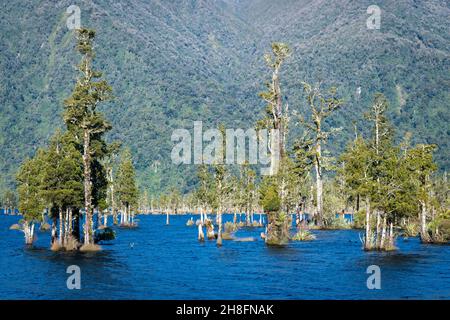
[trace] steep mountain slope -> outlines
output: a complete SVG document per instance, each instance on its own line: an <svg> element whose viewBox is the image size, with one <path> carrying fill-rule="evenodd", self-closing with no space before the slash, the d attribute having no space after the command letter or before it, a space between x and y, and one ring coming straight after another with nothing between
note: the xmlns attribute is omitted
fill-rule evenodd
<svg viewBox="0 0 450 320"><path fill-rule="evenodd" d="M73 32L67 29L65 9L73 3L81 7L81 25L97 29L97 64L113 87L116 100L103 108L114 126L110 139L120 139L132 147L142 186L153 192L171 185L189 188L195 181L193 165L177 167L170 164L171 134L174 128L192 128L193 120L203 120L206 128L223 122L231 128L249 128L264 106L257 96L268 76L262 57L272 41L283 41L291 45L293 52L283 71L283 89L292 109L302 110L300 81L323 81L325 85L337 85L347 105L330 123L344 128L344 132L330 143L329 150L339 151L353 134L352 120L361 120L374 92L385 91L392 103L392 118L399 129L399 137L411 130L416 142L440 143L438 157L441 168L448 168L449 115L450 47L449 22L450 10L448 1L377 1L382 10L380 30L368 30L366 25L368 1L280 0L202 0L150 1L138 0L58 1L1 2L0 25L0 111L0 189L10 187L18 164L45 143L56 127L61 126L62 100L69 94L76 76L74 66L79 58L74 52ZM364 124L359 124L359 130L368 131ZM356 94L357 87L361 87L361 95Z"/></svg>
<svg viewBox="0 0 450 320"><path fill-rule="evenodd" d="M285 91L289 98L290 104L301 106L299 80L306 79L311 82L322 80L325 84L338 86L341 92L346 97L346 106L336 120L336 125L343 127L346 133L343 137L348 137L353 129L352 120L362 120L362 114L370 103L374 92L379 91L384 92L390 99L392 105L391 116L399 131L400 138L407 131L412 131L415 142L439 143L438 159L443 168L448 168L450 164L448 157L449 125L450 43L449 22L450 12L449 1L378 1L377 5L381 8L381 30L367 30L366 21L369 16L366 11L373 1L317 1L303 0L298 1L284 0L275 2L263 0L248 1L230 0L231 4L240 8L239 15L253 25L254 29L260 30L262 46L267 46L272 41L285 41L293 47L294 52L285 69ZM338 138L333 142L341 146L345 141ZM361 88L361 95L356 94L358 86Z"/></svg>

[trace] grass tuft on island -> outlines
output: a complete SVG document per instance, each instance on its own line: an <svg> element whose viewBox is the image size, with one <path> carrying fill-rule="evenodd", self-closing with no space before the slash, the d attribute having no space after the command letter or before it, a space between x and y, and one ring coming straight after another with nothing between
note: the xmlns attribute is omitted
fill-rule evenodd
<svg viewBox="0 0 450 320"><path fill-rule="evenodd" d="M311 241L316 239L316 236L313 234L308 230L299 230L295 235L291 237L291 240L294 241Z"/></svg>
<svg viewBox="0 0 450 320"><path fill-rule="evenodd" d="M95 252L103 250L101 249L103 248L99 245L95 244L85 244L79 248L80 252Z"/></svg>

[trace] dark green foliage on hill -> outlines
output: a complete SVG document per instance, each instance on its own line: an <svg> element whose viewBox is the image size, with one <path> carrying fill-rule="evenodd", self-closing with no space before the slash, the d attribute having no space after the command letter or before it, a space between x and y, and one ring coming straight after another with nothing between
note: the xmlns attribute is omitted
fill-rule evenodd
<svg viewBox="0 0 450 320"><path fill-rule="evenodd" d="M382 13L380 30L367 30L366 25L368 1L255 0L251 1L219 0L133 1L47 1L4 1L0 15L0 151L0 192L14 188L14 177L20 163L47 143L57 127L62 127L63 100L70 95L76 75L74 69L80 57L74 53L74 32L66 28L66 8L73 4L80 6L82 26L97 29L95 69L104 70L104 77L113 88L115 99L100 107L101 111L106 109L113 128L108 134L108 141L119 140L131 148L140 186L153 194L178 186L185 191L192 189L196 182L196 166L174 166L170 160L172 130L179 128L193 129L193 120L203 120L204 128L217 127L219 122L230 128L250 128L264 111L264 104L259 98L268 70L264 68L263 55L274 41L286 42L293 50L282 71L283 95L288 99L290 110L306 110L300 81L314 82L323 81L325 87L336 86L346 105L325 125L343 128L343 134L331 139L326 148L336 155L354 135L353 120L362 132L369 133L362 120L375 92L383 92L392 104L388 116L397 130L397 141L408 132L413 132L413 143L437 144L436 158L440 169L449 169L449 126L450 44L449 23L450 9L447 1L377 1ZM298 128L291 128L293 140Z"/></svg>

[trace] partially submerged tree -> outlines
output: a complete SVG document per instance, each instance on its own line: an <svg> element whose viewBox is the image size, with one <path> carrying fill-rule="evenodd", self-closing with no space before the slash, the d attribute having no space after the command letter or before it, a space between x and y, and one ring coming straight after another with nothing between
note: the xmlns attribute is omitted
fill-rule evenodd
<svg viewBox="0 0 450 320"><path fill-rule="evenodd" d="M432 175L435 170L437 170L437 167L433 160L433 153L437 146L431 145L420 144L413 148L407 151L406 161L409 177L412 182L412 189L409 191L414 195L417 200L417 204L420 209L419 217L420 225L420 233L421 241L426 243L429 242L433 242L433 239L429 232L427 224L427 220L431 218L430 211L432 211L433 206L432 183Z"/></svg>
<svg viewBox="0 0 450 320"><path fill-rule="evenodd" d="M4 192L2 202L4 209L5 214L10 214L8 213L15 214L15 209L17 204L17 200L16 195L13 191L8 189Z"/></svg>
<svg viewBox="0 0 450 320"><path fill-rule="evenodd" d="M132 162L131 155L130 151L127 149L122 153L120 163L118 169L116 182L117 188L117 197L120 202L122 206L121 225L126 226L134 226L134 211L137 206L138 198L139 194L136 182L136 175L134 167Z"/></svg>
<svg viewBox="0 0 450 320"><path fill-rule="evenodd" d="M45 201L50 207L50 212L52 219L52 246L56 239L56 224L59 219L59 230L58 243L59 247L66 246L72 236L78 237L78 230L73 234L73 229L72 222L74 215L79 215L78 208L82 207L83 197L82 170L82 161L81 156L75 146L70 134L63 134L58 130L52 139L48 148L43 152L42 177L42 196ZM73 249L73 241L71 241L71 249Z"/></svg>
<svg viewBox="0 0 450 320"><path fill-rule="evenodd" d="M330 136L339 130L338 128L332 128L327 131L324 128L325 120L343 105L343 100L338 98L336 88L331 88L327 93L323 93L319 85L313 86L305 82L302 83L306 97L307 105L306 109L309 114L308 118L300 117L300 122L304 127L307 134L307 138L304 143L311 145L311 151L313 158L313 164L315 172L316 182L316 212L317 226L323 227L323 174L325 158L323 154L323 147L327 142Z"/></svg>
<svg viewBox="0 0 450 320"><path fill-rule="evenodd" d="M25 160L20 167L16 176L18 184L19 204L19 210L23 215L22 228L25 238L25 243L28 245L32 245L34 240L34 226L41 218L41 214L44 209L44 204L41 197L41 190L42 178L41 174L42 164L42 151L38 151L37 155L34 159Z"/></svg>
<svg viewBox="0 0 450 320"><path fill-rule="evenodd" d="M108 184L107 203L110 209L111 214L113 218L113 224L116 225L118 224L116 203L115 194L115 174L114 170L121 144L120 142L114 142L108 146L108 150L107 155L104 161L104 165L106 172ZM104 225L106 226L106 219L105 217Z"/></svg>
<svg viewBox="0 0 450 320"><path fill-rule="evenodd" d="M265 179L266 182L270 180L270 187L262 190L261 196L262 202L266 204L276 200L277 198L280 202L277 210L273 211L274 207L269 212L264 204L262 206L268 215L268 224L266 239L266 243L271 244L284 244L287 240L284 238L285 232L279 228L284 228L286 220L285 216L289 216L289 212L283 212L284 207L284 190L286 182L284 175L279 175L280 165L284 164L283 160L286 156L286 150L285 143L287 132L288 118L288 103L283 104L283 99L281 91L280 76L281 67L285 61L291 54L290 48L284 43L272 43L272 53L264 56L267 66L272 70L272 77L271 81L267 83L267 91L260 93L260 97L267 103L265 116L262 120L258 121L256 126L258 130L265 129L269 130L270 134L268 144L270 152L270 178ZM276 190L277 195L273 194Z"/></svg>
<svg viewBox="0 0 450 320"><path fill-rule="evenodd" d="M99 159L99 155L94 152L93 144L102 142L102 135L111 128L110 124L106 121L102 113L98 112L97 108L100 103L111 99L111 88L105 80L95 80L101 78L102 74L92 68L92 63L95 55L93 49L93 43L95 36L95 31L82 28L77 31L77 49L82 56L81 62L78 66L80 73L71 96L64 101L65 106L64 119L69 131L79 140L82 146L83 162L84 190L85 223L84 226L84 244L87 245L93 244L94 240L93 235L93 186L94 181L93 172L93 167Z"/></svg>

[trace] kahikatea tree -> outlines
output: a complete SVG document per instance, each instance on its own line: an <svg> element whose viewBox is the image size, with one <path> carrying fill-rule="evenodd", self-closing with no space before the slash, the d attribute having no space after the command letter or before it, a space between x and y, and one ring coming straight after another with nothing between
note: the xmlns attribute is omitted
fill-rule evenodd
<svg viewBox="0 0 450 320"><path fill-rule="evenodd" d="M34 158L24 161L18 170L16 178L18 183L19 205L19 209L23 216L22 227L25 237L25 243L29 245L33 244L34 238L34 224L41 219L41 215L44 208L44 203L41 196L42 175L41 174L43 158L43 151L39 150L37 154Z"/></svg>
<svg viewBox="0 0 450 320"><path fill-rule="evenodd" d="M365 235L364 248L369 251L372 247L372 237L371 214L371 194L374 188L372 172L372 156L371 151L367 143L362 137L358 137L353 142L349 144L344 152L340 156L339 161L342 165L338 168L338 174L344 183L344 187L349 195L357 202L357 207L359 207L360 198L364 199L365 207Z"/></svg>
<svg viewBox="0 0 450 320"><path fill-rule="evenodd" d="M50 208L50 213L52 220L52 249L63 248L71 250L77 249L79 240L79 230L74 230L73 225L73 219L77 220L76 229L78 228L79 210L83 203L83 191L82 160L80 152L76 149L76 145L71 134L67 132L63 134L58 130L50 141L50 145L43 153L41 194L46 203ZM59 227L58 246L55 242L56 238L57 221L59 221Z"/></svg>
<svg viewBox="0 0 450 320"><path fill-rule="evenodd" d="M284 43L272 43L272 54L265 54L265 60L272 73L271 81L266 84L267 91L260 93L260 97L267 103L265 117L256 123L257 130L266 129L270 131L268 144L270 152L270 175L272 176L271 183L271 192L262 194L260 199L266 199L267 196L273 197L272 191L276 190L278 194L278 198L281 202L278 211L271 211L268 215L268 225L267 232L272 234L266 236L266 243L275 244L285 244L289 238L285 238L276 240L278 236L285 236L287 233L278 228L287 228L287 220L283 217L289 213L283 213L283 192L285 183L283 175L279 175L280 164L284 164L283 159L286 155L285 140L286 140L288 119L288 104L283 102L281 90L280 77L281 66L290 55L292 50Z"/></svg>
<svg viewBox="0 0 450 320"><path fill-rule="evenodd" d="M99 162L100 155L94 151L94 144L100 144L100 148L97 147L97 151L101 151L102 139L103 134L111 128L111 127L102 114L96 109L101 102L111 99L111 88L105 80L100 80L102 74L92 68L93 59L95 55L93 49L93 43L95 36L95 31L84 28L77 30L77 49L82 56L81 62L78 66L80 73L71 96L64 101L65 106L64 119L69 131L73 133L80 141L82 148L84 187L84 205L85 209L84 242L85 245L93 244L94 240L93 235L93 186L95 186L94 176L100 177L101 169Z"/></svg>
<svg viewBox="0 0 450 320"><path fill-rule="evenodd" d="M267 245L284 245L288 243L290 237L289 230L291 223L291 219L289 214L281 210L281 199L279 193L279 187L277 177L266 176L261 183L259 191L260 197L260 203L268 219L267 232L266 230L265 241Z"/></svg>
<svg viewBox="0 0 450 320"><path fill-rule="evenodd" d="M246 214L246 225L250 227L253 223L253 213L255 208L256 192L256 172L249 167L248 163L244 163L240 169L240 176L238 182L240 190L239 194L240 196L241 206Z"/></svg>
<svg viewBox="0 0 450 320"><path fill-rule="evenodd" d="M2 198L2 202L4 209L5 214L10 214L8 213L15 214L15 209L17 202L16 194L11 190L9 190L9 189L5 191Z"/></svg>
<svg viewBox="0 0 450 320"><path fill-rule="evenodd" d="M134 226L134 212L137 207L138 201L139 193L136 181L136 175L132 160L130 151L127 149L122 153L117 173L116 185L117 187L117 197L120 202L122 206L121 223L122 226L128 226L126 227Z"/></svg>
<svg viewBox="0 0 450 320"><path fill-rule="evenodd" d="M420 235L422 242L434 242L427 226L427 220L431 217L430 212L433 208L432 181L432 174L437 168L437 167L433 160L433 152L437 147L433 145L420 144L409 150L407 150L406 161L409 177L412 183L413 188L410 191L418 202L413 204L418 206L420 209L419 217L420 229Z"/></svg>
<svg viewBox="0 0 450 320"><path fill-rule="evenodd" d="M339 171L348 193L353 195L355 199L363 198L365 203L365 225L364 250L389 250L394 249L394 224L405 210L399 206L400 199L406 195L406 176L402 166L403 162L399 153L400 149L393 144L393 131L385 114L389 104L382 94L376 94L370 110L366 115L367 119L373 122L372 134L368 142L361 137L357 138L340 157L341 165Z"/></svg>
<svg viewBox="0 0 450 320"><path fill-rule="evenodd" d="M304 142L311 145L311 150L315 172L316 182L316 208L315 212L317 225L323 227L323 173L326 159L323 154L323 148L331 134L337 132L338 128L332 128L327 131L324 128L325 120L343 105L343 100L336 97L338 96L335 88L331 88L327 93L323 93L319 85L313 86L305 82L302 83L306 97L307 105L304 109L308 113L307 117L300 117L300 123L304 128L306 135Z"/></svg>
<svg viewBox="0 0 450 320"><path fill-rule="evenodd" d="M291 50L287 44L275 42L276 43L272 43L272 54L266 53L264 57L266 64L271 69L271 81L266 83L267 91L259 93L259 95L267 104L265 117L257 123L257 129L274 129L278 131L278 139L272 135L270 138L269 144L271 152L271 165L270 174L273 175L278 171L280 158L285 154L285 141L287 133L288 109L288 104L283 102L281 87L280 76L281 68L286 59L291 55ZM279 150L279 158L276 150Z"/></svg>

